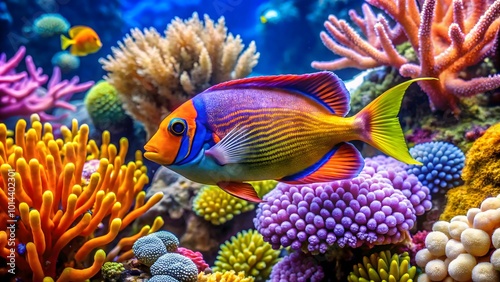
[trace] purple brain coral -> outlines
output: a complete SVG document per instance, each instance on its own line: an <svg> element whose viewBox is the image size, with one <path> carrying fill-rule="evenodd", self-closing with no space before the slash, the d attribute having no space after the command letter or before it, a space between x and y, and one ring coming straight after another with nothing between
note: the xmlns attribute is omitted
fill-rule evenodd
<svg viewBox="0 0 500 282"><path fill-rule="evenodd" d="M419 183L415 176L407 174L402 164L398 162L393 162L383 156L372 159L367 158L365 167L358 177L352 179L319 184L303 185L298 186L281 183L263 198L266 202L259 204L254 222L255 227L272 246L277 249L282 246L314 253L325 253L329 247L336 244L341 247L349 246L354 247L379 245L400 242L405 238L407 233L415 224L416 216L422 214L431 208L429 189Z"/></svg>

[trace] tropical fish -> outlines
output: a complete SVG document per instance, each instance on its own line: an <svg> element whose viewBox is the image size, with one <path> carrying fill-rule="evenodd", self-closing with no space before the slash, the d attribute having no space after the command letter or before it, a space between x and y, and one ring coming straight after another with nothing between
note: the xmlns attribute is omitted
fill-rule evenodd
<svg viewBox="0 0 500 282"><path fill-rule="evenodd" d="M73 26L69 31L69 38L68 38L61 34L61 46L62 50L64 50L71 46L70 53L76 56L85 56L89 54L97 52L102 46L100 39L96 32L92 28L85 26Z"/></svg>
<svg viewBox="0 0 500 282"><path fill-rule="evenodd" d="M365 163L359 151L347 141L354 140L364 141L386 154L407 164L421 164L409 154L397 116L405 90L412 82L431 78L418 78L403 83L385 92L353 117L345 117L349 110L350 95L342 81L332 72L319 72L310 74L254 77L229 81L211 87L180 106L162 121L158 130L145 146L145 157L183 175L190 180L204 184L217 185L230 194L249 201L257 202L261 201L253 187L244 181L266 180L272 179L295 184L304 184L349 179L358 175Z"/></svg>
<svg viewBox="0 0 500 282"><path fill-rule="evenodd" d="M275 23L280 19L280 15L278 11L274 9L272 9L265 11L260 17L260 22L263 24L265 24L269 22L274 23Z"/></svg>

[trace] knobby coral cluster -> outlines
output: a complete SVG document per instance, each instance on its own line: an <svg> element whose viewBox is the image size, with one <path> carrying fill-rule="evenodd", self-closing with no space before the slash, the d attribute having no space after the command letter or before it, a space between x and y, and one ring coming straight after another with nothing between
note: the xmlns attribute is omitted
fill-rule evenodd
<svg viewBox="0 0 500 282"><path fill-rule="evenodd" d="M32 115L31 127L27 128L26 120L19 120L14 131L14 137L7 137L7 127L0 123L0 255L9 261L14 255L16 263L16 275L34 281L50 281L55 279L59 281L80 280L88 279L98 272L105 261L122 260L132 257L131 246L138 238L159 229L163 224L161 217L157 218L152 226L145 226L136 234L130 237L125 236L107 256L103 250L94 251L112 242L122 230L162 198L163 194L158 192L145 203L145 194L142 190L148 179L140 152L136 155L136 160L125 164L125 158L128 148L128 142L126 138L121 139L119 149L114 145L109 143L109 132L103 132L101 148L92 140L88 141L89 129L85 124L79 127L77 121L73 120L72 128L61 127L62 138L55 139L50 123L41 124L37 115Z"/></svg>
<svg viewBox="0 0 500 282"><path fill-rule="evenodd" d="M492 90L500 86L500 75L474 78L463 77L461 73L468 67L476 65L493 50L500 27L500 0L424 0L420 12L417 0L366 0L369 4L386 12L396 23L392 28L387 19L381 15L376 16L370 7L366 4L362 6L364 17L359 16L353 9L349 12L351 19L360 29L367 39L362 38L346 21L338 19L331 14L325 24L328 33L322 32L320 36L325 46L333 52L344 57L330 62L313 62L312 67L320 69L335 70L350 67L365 69L383 65L397 68L402 76L414 78L419 77L438 77L438 81L431 80L418 82L419 86L427 93L432 109L451 110L456 116L459 112L458 97L469 97L482 92ZM411 62L396 50L396 46L408 40L418 57L418 62Z"/></svg>
<svg viewBox="0 0 500 282"><path fill-rule="evenodd" d="M142 31L136 28L131 30L131 34L125 37L123 43L119 42L118 47L112 48L113 55L99 61L108 73L106 79L115 86L123 99L126 110L137 120L144 124L149 135L155 132L163 116L169 113L184 102L210 86L227 80L245 77L250 74L257 62L260 54L256 52L255 42L251 42L245 52L241 37L227 33L224 17L219 18L217 24L205 14L204 24L195 12L190 19L184 21L179 18L174 19L168 26L163 37L153 27Z"/></svg>
<svg viewBox="0 0 500 282"><path fill-rule="evenodd" d="M61 80L61 72L58 67L54 67L52 76L49 80L47 75L43 74L43 70L35 66L31 56L26 56L26 66L27 72L16 73L15 69L25 56L26 51L25 47L20 47L15 55L7 61L5 53L0 56L0 121L13 116L28 116L36 112L43 120L54 120L55 117L45 112L53 108L62 108L74 111L76 107L67 102L73 94L87 90L93 85L92 80L78 85L79 79L76 75L70 81L66 80ZM46 88L42 86L48 81Z"/></svg>

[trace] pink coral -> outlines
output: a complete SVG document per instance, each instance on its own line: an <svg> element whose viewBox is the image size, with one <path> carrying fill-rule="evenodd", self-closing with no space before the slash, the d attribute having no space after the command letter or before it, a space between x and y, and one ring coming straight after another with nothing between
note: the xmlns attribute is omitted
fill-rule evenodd
<svg viewBox="0 0 500 282"><path fill-rule="evenodd" d="M209 265L204 261L203 256L200 252L195 252L189 249L181 247L178 247L177 252L187 258L191 259L198 269L199 273L204 271L205 269L209 267Z"/></svg>
<svg viewBox="0 0 500 282"><path fill-rule="evenodd" d="M95 83L91 81L79 84L79 79L76 75L70 81L66 80L61 80L61 73L58 67L54 68L52 76L49 80L47 75L43 74L43 69L36 67L31 56L26 56L25 60L27 72L16 73L15 69L25 56L26 51L25 47L20 47L16 54L8 61L5 54L0 55L0 120L13 116L27 116L36 113L44 120L50 121L57 118L45 112L53 108L63 108L75 111L75 107L67 102L73 94L84 91L90 88ZM48 80L47 88L42 87Z"/></svg>

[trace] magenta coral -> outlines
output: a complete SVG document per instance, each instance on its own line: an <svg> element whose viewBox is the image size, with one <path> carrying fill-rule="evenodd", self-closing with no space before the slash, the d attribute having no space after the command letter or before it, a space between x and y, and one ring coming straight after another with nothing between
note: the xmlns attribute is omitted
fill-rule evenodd
<svg viewBox="0 0 500 282"><path fill-rule="evenodd" d="M26 56L25 60L27 72L16 73L15 69L25 56L26 49L21 46L15 55L7 61L5 53L0 56L0 120L14 116L27 116L36 113L44 120L49 121L57 118L45 112L53 108L62 108L75 111L75 107L67 102L73 94L87 90L95 83L91 81L79 84L79 79L76 75L70 81L66 80L61 80L61 73L58 67L54 68L52 76L49 80L47 75L43 74L43 70L36 67L31 56ZM42 86L48 81L46 89Z"/></svg>
<svg viewBox="0 0 500 282"><path fill-rule="evenodd" d="M210 267L209 266L205 261L202 254L199 252L195 252L189 249L184 248L179 246L176 252L192 260L197 267L198 271L198 272L202 272L206 269Z"/></svg>
<svg viewBox="0 0 500 282"><path fill-rule="evenodd" d="M408 235L408 230L413 227L417 216L430 209L431 205L428 188L420 184L415 176L407 174L402 164L385 157L378 157L373 159L367 158L365 167L359 176L350 180L337 181L329 183L295 186L282 183L264 197L265 202L260 204L254 222L256 227L266 240L276 249L281 246L290 247L295 250L305 250L316 253L325 253L331 245L337 244L341 247L349 246L354 247L379 245L400 242Z"/></svg>

